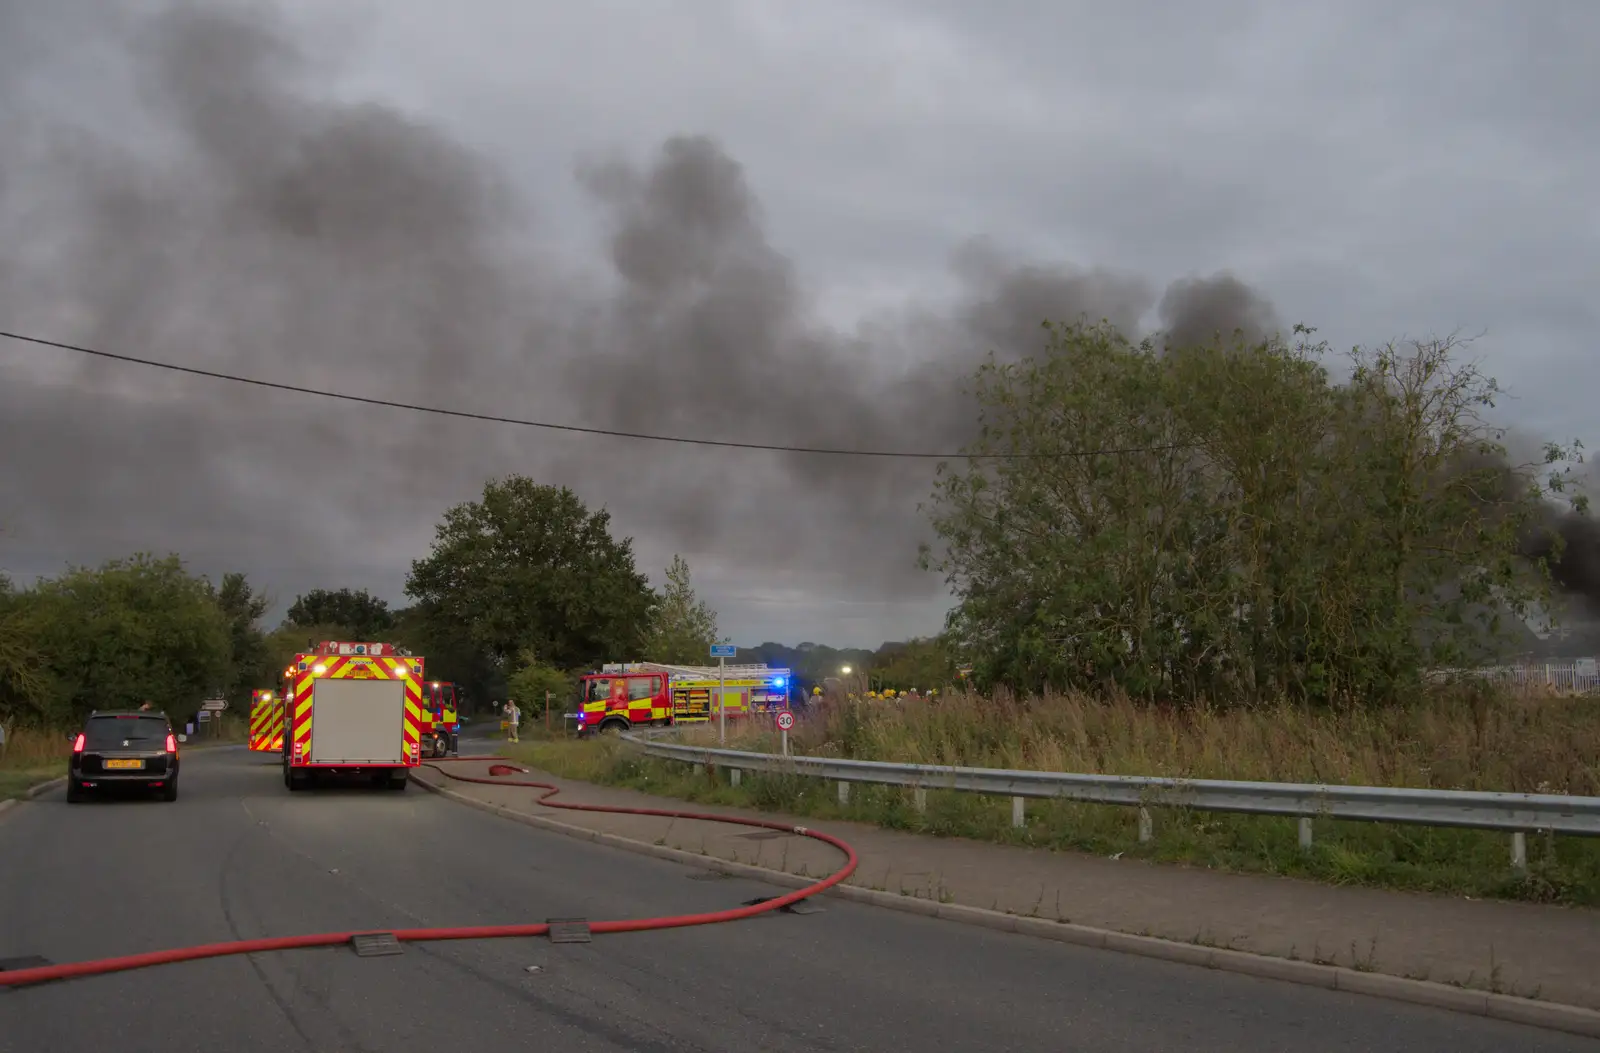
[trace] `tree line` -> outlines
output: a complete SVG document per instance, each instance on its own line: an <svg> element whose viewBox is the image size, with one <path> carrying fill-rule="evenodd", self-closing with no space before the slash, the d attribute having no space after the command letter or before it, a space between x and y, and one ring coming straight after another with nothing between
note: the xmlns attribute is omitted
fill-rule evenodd
<svg viewBox="0 0 1600 1053"><path fill-rule="evenodd" d="M224 574L218 583L190 571L179 557L141 554L92 567L75 567L22 589L0 575L0 725L59 726L73 723L92 709L133 708L148 700L181 720L208 697L227 697L235 710L247 706L252 692L277 685L279 673L310 640L385 640L429 658L429 675L462 683L473 698L519 696L537 711L549 689L564 703L575 672L620 656L678 663L702 662L717 634L716 614L694 594L687 562L675 556L658 590L636 566L631 539L613 537L608 512L589 510L572 490L514 477L487 483L481 498L447 510L430 553L413 564L406 591L415 602L396 611L364 589L324 588L296 597L281 624L269 629L262 622L273 602L239 573Z"/></svg>
<svg viewBox="0 0 1600 1053"><path fill-rule="evenodd" d="M861 651L768 643L741 651L739 660L791 667L801 687L824 684L849 665L872 689L946 686L964 669L979 688L1119 690L1150 701L1391 701L1415 691L1426 669L1474 664L1502 652L1525 614L1550 607L1550 570L1562 560L1562 536L1548 528L1556 501L1585 512L1570 476L1579 448L1548 445L1535 465L1512 464L1501 433L1484 421L1500 390L1448 340L1352 351L1344 376L1335 377L1310 329L1297 328L1293 339L1175 349L1130 341L1107 326L1047 326L1044 350L1028 359L985 362L973 380L982 427L964 462L941 464L929 513L940 544L923 552L924 565L945 575L957 600L941 636ZM462 683L478 701L513 696L537 712L547 691L565 703L576 672L629 657L701 665L718 633L716 614L694 594L687 562L676 556L657 589L637 567L631 539L615 537L608 511L591 509L570 489L511 475L444 513L429 552L409 568L406 608L394 609L362 589L324 588L297 597L278 627L261 623L273 602L238 572L213 581L189 572L178 557L134 556L20 587L0 575L0 723L67 724L89 710L154 702L181 716L215 693L242 705L312 639L383 639L428 657L430 675Z"/></svg>
<svg viewBox="0 0 1600 1053"><path fill-rule="evenodd" d="M1512 463L1503 434L1484 419L1501 391L1450 339L1354 350L1336 378L1311 330L1297 326L1292 338L1174 349L1130 341L1106 325L1049 326L1043 353L1016 362L987 361L975 379L983 426L966 463L941 465L931 515L941 545L924 553L924 564L943 573L959 600L947 623L946 642L984 684L1095 690L1113 687L1139 698L1185 702L1392 702L1415 693L1427 669L1477 665L1504 652L1530 611L1549 610L1551 565L1562 558L1561 539L1550 531L1551 508L1587 509L1571 475L1579 447L1548 445L1532 464Z"/></svg>

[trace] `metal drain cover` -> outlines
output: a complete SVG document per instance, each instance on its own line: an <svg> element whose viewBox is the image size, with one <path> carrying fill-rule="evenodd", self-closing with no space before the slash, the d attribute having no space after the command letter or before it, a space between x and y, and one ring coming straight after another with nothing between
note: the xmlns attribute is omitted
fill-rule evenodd
<svg viewBox="0 0 1600 1053"><path fill-rule="evenodd" d="M356 954L361 957L371 957L403 954L403 948L397 938L391 932L360 933L351 938Z"/></svg>
<svg viewBox="0 0 1600 1053"><path fill-rule="evenodd" d="M800 915L808 915L823 912L826 908L814 905L807 900L801 900L778 908L778 912ZM767 896L769 897L759 897L746 901L741 905L748 906L753 906L773 900L778 897Z"/></svg>
<svg viewBox="0 0 1600 1053"><path fill-rule="evenodd" d="M549 938L551 943L592 943L592 936L587 919L546 919L549 926Z"/></svg>
<svg viewBox="0 0 1600 1053"><path fill-rule="evenodd" d="M32 955L0 959L0 972L7 971L15 971L48 966L54 963L42 956Z"/></svg>

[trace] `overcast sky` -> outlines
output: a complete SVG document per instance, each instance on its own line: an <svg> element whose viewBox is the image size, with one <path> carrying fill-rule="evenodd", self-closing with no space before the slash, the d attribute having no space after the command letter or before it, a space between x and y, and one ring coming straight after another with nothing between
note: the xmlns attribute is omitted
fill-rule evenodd
<svg viewBox="0 0 1600 1053"><path fill-rule="evenodd" d="M1600 6L1589 2L1077 4L1063 0L726 2L295 0L273 7L205 3L171 12L148 2L0 0L0 328L314 387L539 419L736 440L942 450L967 434L956 382L990 348L1026 353L1043 317L1107 316L1132 329L1311 323L1336 345L1481 331L1475 352L1514 394L1503 419L1534 438L1590 438L1600 273ZM680 551L734 639L866 645L938 630L947 603L940 582L914 568L931 465L677 448L427 418L181 378L0 341L0 566L21 577L143 549L179 551L201 570L245 569L283 601L315 585L366 587L400 604L409 561L425 552L441 510L511 471L570 486L612 514L653 577Z"/></svg>

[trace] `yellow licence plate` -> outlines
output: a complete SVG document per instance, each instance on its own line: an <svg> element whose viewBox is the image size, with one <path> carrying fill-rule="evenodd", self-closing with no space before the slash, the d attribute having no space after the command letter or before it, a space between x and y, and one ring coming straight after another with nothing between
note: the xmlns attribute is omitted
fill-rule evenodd
<svg viewBox="0 0 1600 1053"><path fill-rule="evenodd" d="M142 769L145 762L141 759L109 759L105 761L105 768L108 770L119 770Z"/></svg>

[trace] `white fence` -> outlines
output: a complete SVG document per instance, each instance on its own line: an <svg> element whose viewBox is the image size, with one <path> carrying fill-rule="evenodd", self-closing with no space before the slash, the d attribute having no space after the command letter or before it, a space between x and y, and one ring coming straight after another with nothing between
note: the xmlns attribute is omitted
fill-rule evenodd
<svg viewBox="0 0 1600 1053"><path fill-rule="evenodd" d="M1440 669L1429 672L1429 680L1442 680L1453 677L1473 677L1487 680L1515 691L1562 694L1600 694L1600 669L1593 657L1560 661L1540 662L1466 669Z"/></svg>

